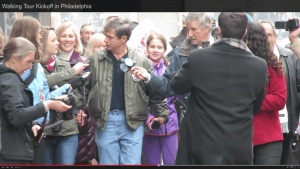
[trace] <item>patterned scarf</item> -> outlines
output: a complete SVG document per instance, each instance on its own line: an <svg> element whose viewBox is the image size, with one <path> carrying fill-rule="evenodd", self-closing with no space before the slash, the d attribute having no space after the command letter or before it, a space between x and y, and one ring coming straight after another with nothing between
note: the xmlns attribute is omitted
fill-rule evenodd
<svg viewBox="0 0 300 169"><path fill-rule="evenodd" d="M247 51L251 53L252 53L245 43L241 40L236 39L232 38L222 38L218 40L214 43L211 45L216 45L222 42L224 42L230 45L231 46L242 49L243 50Z"/></svg>
<svg viewBox="0 0 300 169"><path fill-rule="evenodd" d="M79 62L84 62L85 58L82 57L82 55L81 57L79 53L75 52L73 52L70 58L69 62L71 66L72 67Z"/></svg>
<svg viewBox="0 0 300 169"><path fill-rule="evenodd" d="M55 59L56 57L55 56L51 56L49 60L48 59L48 63L47 61L45 65L47 70L51 73L55 72L54 71Z"/></svg>

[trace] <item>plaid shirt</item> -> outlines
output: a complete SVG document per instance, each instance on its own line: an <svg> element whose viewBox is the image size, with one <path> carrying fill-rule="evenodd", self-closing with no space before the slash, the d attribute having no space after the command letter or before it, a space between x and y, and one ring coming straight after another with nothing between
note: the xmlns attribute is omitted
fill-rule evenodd
<svg viewBox="0 0 300 169"><path fill-rule="evenodd" d="M214 43L211 45L216 45L223 42L229 44L231 46L242 49L243 50L247 51L251 53L252 53L245 43L241 40L236 39L232 38L222 38L218 40Z"/></svg>

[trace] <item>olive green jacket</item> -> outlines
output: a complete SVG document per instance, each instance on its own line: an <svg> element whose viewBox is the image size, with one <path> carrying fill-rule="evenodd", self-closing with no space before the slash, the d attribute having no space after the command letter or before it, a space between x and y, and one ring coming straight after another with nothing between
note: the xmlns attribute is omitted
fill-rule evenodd
<svg viewBox="0 0 300 169"><path fill-rule="evenodd" d="M50 73L44 66L45 77L46 76L49 87L52 87L56 85L60 87L61 86L65 84L70 80L76 77L75 69L71 68L70 64L66 61L61 59L58 57L56 57L54 68L54 73ZM46 135L55 136L65 136L77 134L79 133L78 128L77 122L74 114L73 113L74 118L70 120L62 122L62 127L60 132L55 132L50 129L46 131L45 132ZM75 101L77 110L79 110L82 103L79 98L79 97L75 97ZM49 117L49 121L48 125L53 124L54 118L54 114L51 110L50 113ZM76 96L80 95L75 90L74 93Z"/></svg>
<svg viewBox="0 0 300 169"><path fill-rule="evenodd" d="M50 72L44 68L45 71L44 71L50 88L55 86L56 85L59 87L63 85L75 77L76 77L76 73L74 68L71 68L69 62L61 59L62 58L56 57L55 62L54 69L54 73L50 74Z"/></svg>
<svg viewBox="0 0 300 169"><path fill-rule="evenodd" d="M95 124L101 131L105 128L110 110L112 90L112 83L113 67L111 59L107 55L107 49L95 53L89 57L90 63L90 67L91 75L87 81L86 86L88 90L90 90L88 98L89 100L89 110L90 116L95 119ZM125 104L126 120L129 127L135 130L139 126L144 123L148 116L148 107L153 114L158 117L165 117L166 121L164 122L166 123L168 118L169 112L166 106L165 98L161 98L152 93L151 87L146 84L142 81L138 82L132 81L130 72L126 72L124 76L124 90ZM128 51L128 58L132 59L136 66L142 67L149 71L153 71L152 62L143 54L138 52L131 48L127 47Z"/></svg>

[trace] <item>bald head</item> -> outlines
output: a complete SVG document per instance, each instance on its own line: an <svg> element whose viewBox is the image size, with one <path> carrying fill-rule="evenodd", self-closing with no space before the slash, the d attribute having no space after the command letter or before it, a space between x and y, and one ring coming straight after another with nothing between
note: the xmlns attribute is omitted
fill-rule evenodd
<svg viewBox="0 0 300 169"><path fill-rule="evenodd" d="M262 25L268 37L268 41L270 44L270 50L272 51L274 50L275 44L277 41L277 36L274 28L272 24L268 22L261 22L260 24Z"/></svg>

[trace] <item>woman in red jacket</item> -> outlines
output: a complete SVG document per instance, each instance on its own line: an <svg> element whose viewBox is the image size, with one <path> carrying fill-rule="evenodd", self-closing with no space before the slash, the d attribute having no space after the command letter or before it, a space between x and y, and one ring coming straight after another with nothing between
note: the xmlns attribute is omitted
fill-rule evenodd
<svg viewBox="0 0 300 169"><path fill-rule="evenodd" d="M286 84L283 72L284 71L280 61L277 60L277 58L272 51L269 50L268 38L263 27L257 23L249 22L248 21L247 32L243 40L247 45L249 49L253 52L253 54L264 59L267 63L268 67L268 71L266 91L266 95L261 107L260 112L254 116L253 123L253 141L254 148L253 150L254 156L253 165L280 165L280 160L281 156L283 135L282 134L281 127L279 119L279 110L283 109L285 105L286 101Z"/></svg>

